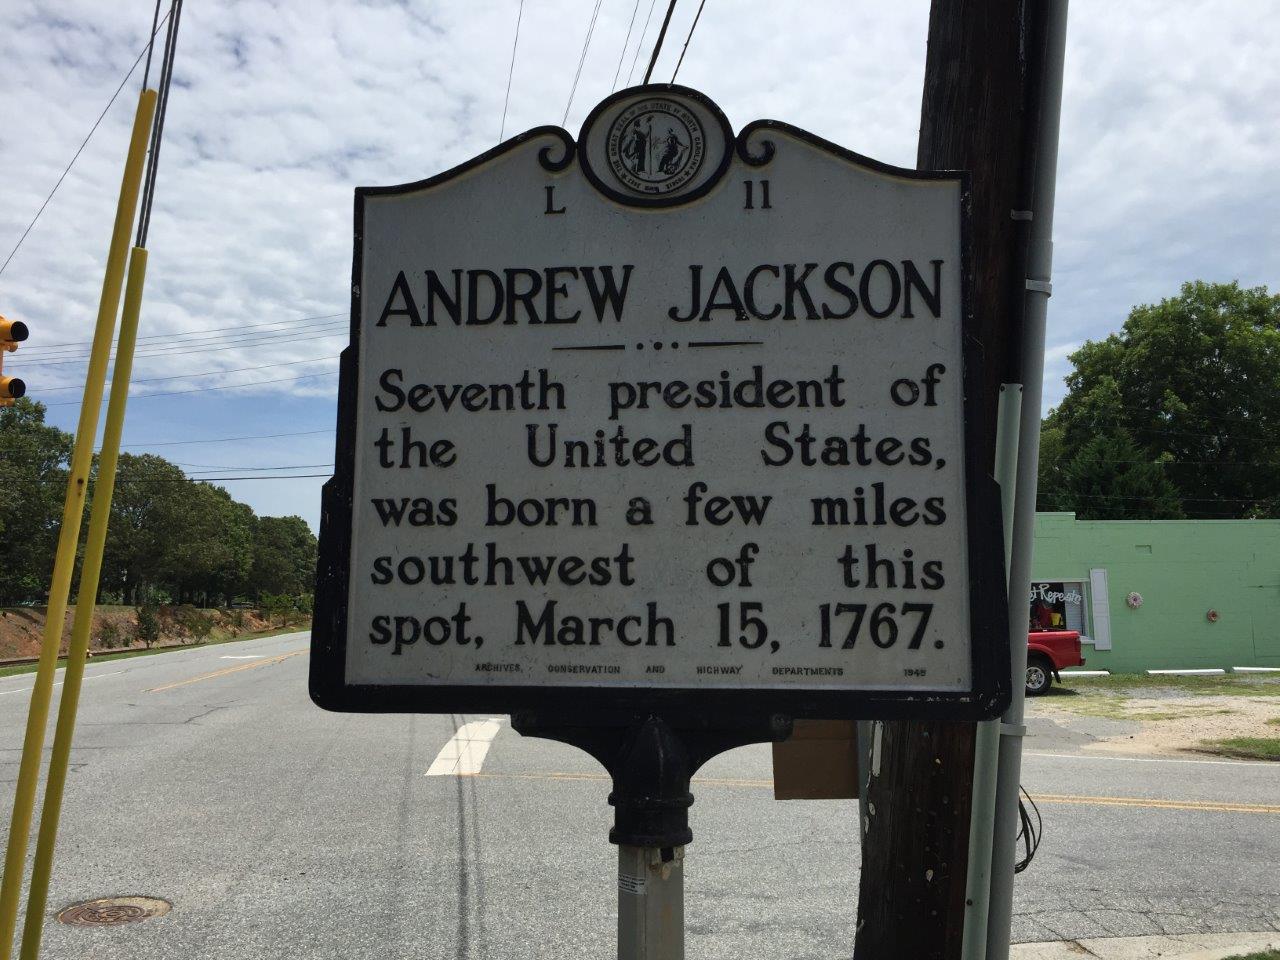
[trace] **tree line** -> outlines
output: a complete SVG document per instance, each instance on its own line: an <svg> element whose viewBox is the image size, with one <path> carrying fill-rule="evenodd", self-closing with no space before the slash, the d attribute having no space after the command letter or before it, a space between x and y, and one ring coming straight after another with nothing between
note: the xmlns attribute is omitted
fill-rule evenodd
<svg viewBox="0 0 1280 960"><path fill-rule="evenodd" d="M1066 379L1068 393L1042 424L1038 509L1074 511L1081 519L1280 518L1280 296L1269 294L1266 287L1242 288L1236 283L1185 283L1177 296L1133 308L1120 332L1083 346L1070 357L1073 369Z"/></svg>
<svg viewBox="0 0 1280 960"><path fill-rule="evenodd" d="M228 607L241 599L259 605L288 596L309 607L316 560L316 539L302 518L259 516L220 487L188 478L178 466L155 454L120 455L98 600L134 605L165 603ZM58 538L74 436L45 422L45 406L26 397L0 412L0 606L45 601Z"/></svg>

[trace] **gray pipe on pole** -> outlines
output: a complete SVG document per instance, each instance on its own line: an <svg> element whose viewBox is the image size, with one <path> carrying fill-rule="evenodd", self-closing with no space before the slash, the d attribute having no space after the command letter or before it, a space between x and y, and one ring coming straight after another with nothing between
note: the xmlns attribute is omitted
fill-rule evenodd
<svg viewBox="0 0 1280 960"><path fill-rule="evenodd" d="M1014 529L1009 585L1010 595L1029 590L1036 504L1047 305L1051 293L1052 231L1056 181L1068 0L1039 0L1049 5L1041 102L1039 106L1031 231L1027 261L1026 302L1020 366L1024 388L1015 498ZM1008 960L1010 940L1024 713L1026 657L1025 621L1010 622L1013 699L1002 720L987 950L987 960Z"/></svg>

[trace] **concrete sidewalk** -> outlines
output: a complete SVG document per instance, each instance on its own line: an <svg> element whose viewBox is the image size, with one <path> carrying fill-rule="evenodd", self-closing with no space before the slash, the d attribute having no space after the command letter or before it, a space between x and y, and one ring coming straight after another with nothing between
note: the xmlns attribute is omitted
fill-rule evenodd
<svg viewBox="0 0 1280 960"><path fill-rule="evenodd" d="M1086 957L1106 960L1217 960L1269 950L1280 950L1280 932L1263 933L1166 935L1135 937L1086 939L1078 940L1015 944L1011 951L1011 960L1081 960Z"/></svg>

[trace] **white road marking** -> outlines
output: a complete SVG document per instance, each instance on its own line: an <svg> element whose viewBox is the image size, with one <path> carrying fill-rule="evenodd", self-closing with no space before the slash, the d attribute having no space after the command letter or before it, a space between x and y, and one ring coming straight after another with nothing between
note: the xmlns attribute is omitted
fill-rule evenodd
<svg viewBox="0 0 1280 960"><path fill-rule="evenodd" d="M122 670L88 676L83 677L83 682L121 674L126 672ZM30 692L35 686L28 687L0 692L0 696L16 693ZM59 680L51 685L55 687L62 685L63 681Z"/></svg>
<svg viewBox="0 0 1280 960"><path fill-rule="evenodd" d="M241 660L260 659L265 655L222 655L219 659L232 660Z"/></svg>
<svg viewBox="0 0 1280 960"><path fill-rule="evenodd" d="M1280 770L1280 765L1261 761L1220 760L1148 757L1106 756L1105 755L1045 753L1026 751L1023 756L1060 759L1113 761L1128 762L1224 765L1239 765L1262 769Z"/></svg>
<svg viewBox="0 0 1280 960"><path fill-rule="evenodd" d="M483 762L491 744L501 728L501 719L492 718L485 720L469 722L462 725L440 751L426 772L426 776L474 775L481 772Z"/></svg>

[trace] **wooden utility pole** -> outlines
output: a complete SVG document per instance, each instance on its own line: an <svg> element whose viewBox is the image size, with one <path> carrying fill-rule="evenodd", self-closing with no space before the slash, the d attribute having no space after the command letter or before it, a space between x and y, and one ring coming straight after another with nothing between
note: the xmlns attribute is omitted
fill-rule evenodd
<svg viewBox="0 0 1280 960"><path fill-rule="evenodd" d="M971 173L972 302L985 360L982 373L985 432L982 462L990 469L994 461L996 413L1000 383L1017 379L1018 323L1024 291L1026 222L1013 212L1026 210L1028 131L1027 27L1037 15L1037 0L932 0L917 163L919 169L964 169ZM883 723L878 731L867 794L855 953L856 960L958 960L961 954L976 727L973 723L900 721Z"/></svg>

